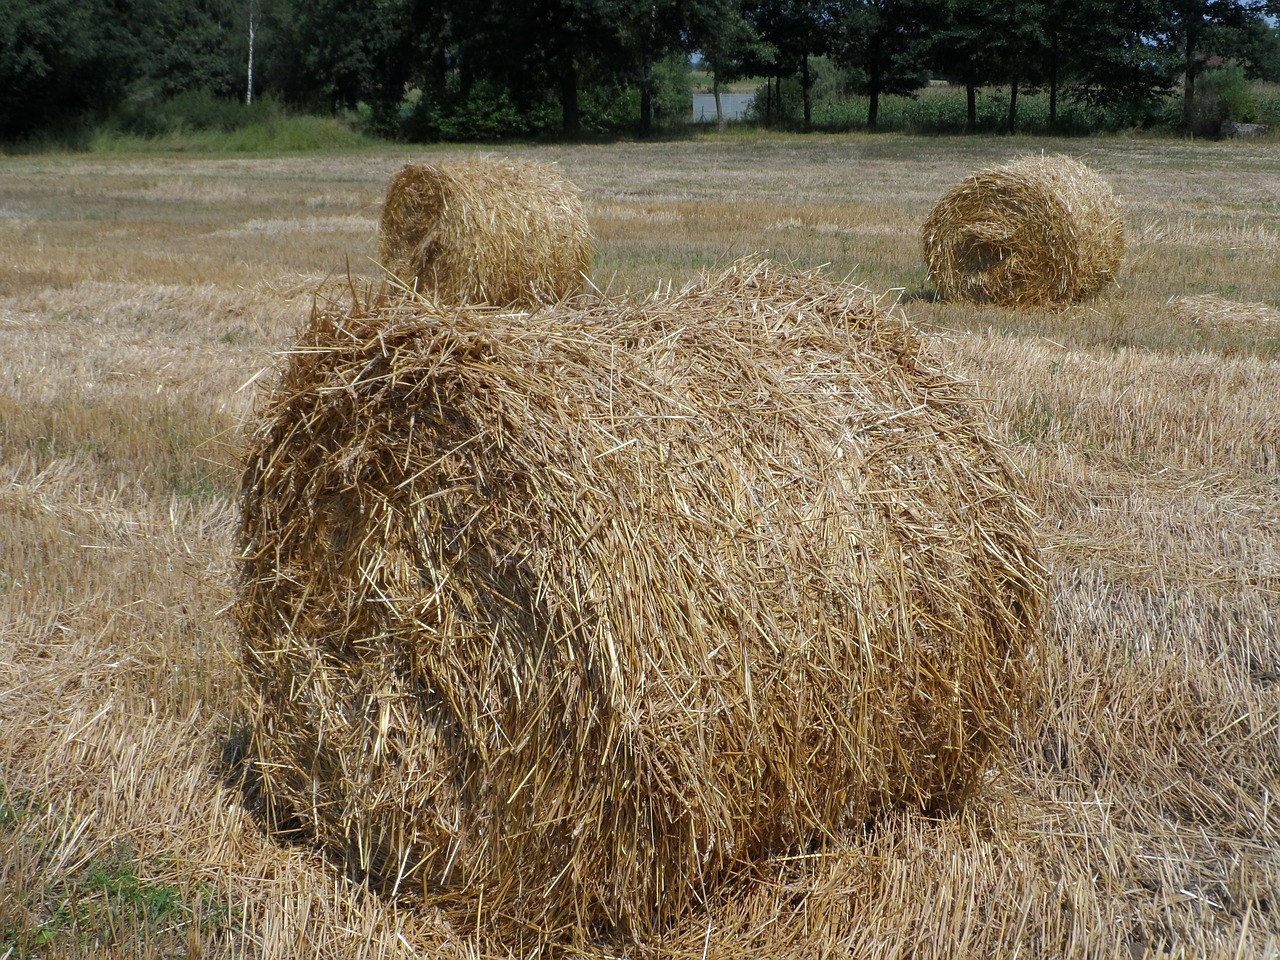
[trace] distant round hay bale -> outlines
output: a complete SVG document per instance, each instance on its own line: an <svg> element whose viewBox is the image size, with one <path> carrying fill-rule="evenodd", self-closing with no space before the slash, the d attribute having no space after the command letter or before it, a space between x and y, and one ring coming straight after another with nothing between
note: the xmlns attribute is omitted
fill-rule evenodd
<svg viewBox="0 0 1280 960"><path fill-rule="evenodd" d="M971 175L937 202L923 226L923 245L930 278L945 299L1015 306L1072 303L1093 295L1115 278L1123 256L1123 227L1119 202L1108 184L1085 164L1064 155L1025 158Z"/></svg>
<svg viewBox="0 0 1280 960"><path fill-rule="evenodd" d="M592 242L577 190L553 165L525 160L476 156L433 165L406 165L392 180L387 190L380 226L379 256L383 266L403 281L448 303L530 304L561 299L578 290L591 264Z"/></svg>
<svg viewBox="0 0 1280 960"><path fill-rule="evenodd" d="M416 892L517 943L578 937L643 938L690 910L722 881L773 855L805 850L889 806L950 809L979 785L1004 745L1024 694L1026 651L1041 639L1044 571L1010 470L971 412L967 388L927 363L911 330L865 291L747 261L720 275L640 301L567 301L529 314L410 301L318 314L258 411L242 485L238 617L255 761L267 803L381 889Z"/></svg>

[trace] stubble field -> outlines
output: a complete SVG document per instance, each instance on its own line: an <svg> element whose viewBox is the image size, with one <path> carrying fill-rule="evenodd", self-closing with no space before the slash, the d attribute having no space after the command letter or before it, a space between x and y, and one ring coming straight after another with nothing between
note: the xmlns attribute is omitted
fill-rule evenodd
<svg viewBox="0 0 1280 960"><path fill-rule="evenodd" d="M757 252L892 292L947 366L975 381L991 431L1006 445L1036 509L1052 586L1049 644L1033 668L1043 694L1006 770L961 814L941 821L902 812L822 852L781 858L717 896L662 940L631 955L702 958L1280 957L1280 157L1274 145L1112 139L1064 141L845 136L514 148L508 152L557 162L582 189L598 247L594 284L615 294L683 283L701 269ZM377 277L371 258L382 190L401 163L461 152L389 149L381 153L272 158L45 156L0 158L0 957L502 957L484 929L454 929L429 912L364 894L314 851L266 838L236 790L223 784L236 721L235 638L229 620L240 432L258 385L309 313L313 295ZM969 171L1020 153L1044 150L1082 155L1124 198L1129 253L1117 285L1093 302L1059 311L1012 311L932 302L919 249L919 228L934 200Z"/></svg>

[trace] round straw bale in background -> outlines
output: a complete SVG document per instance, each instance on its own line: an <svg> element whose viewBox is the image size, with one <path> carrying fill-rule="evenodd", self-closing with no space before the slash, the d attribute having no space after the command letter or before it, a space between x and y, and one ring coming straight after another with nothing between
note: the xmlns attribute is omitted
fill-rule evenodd
<svg viewBox="0 0 1280 960"><path fill-rule="evenodd" d="M1007 165L975 173L950 191L936 204L923 226L923 245L930 278L944 298L1014 306L1070 303L1091 296L1114 279L1123 257L1123 225L1118 201L1108 184L1086 165L1067 156L1053 155L1019 159Z"/></svg>
<svg viewBox="0 0 1280 960"><path fill-rule="evenodd" d="M528 314L410 300L317 315L257 413L243 481L238 614L255 765L272 808L384 890L421 892L522 952L544 938L643 938L689 910L724 880L771 856L809 848L891 805L948 809L971 793L998 757L1024 695L1026 651L1041 638L1044 573L1011 472L972 414L967 389L923 359L915 334L864 290L745 261L723 274L640 301L568 301Z"/></svg>
<svg viewBox="0 0 1280 960"><path fill-rule="evenodd" d="M449 303L483 302L501 305L553 301L569 296L580 287L591 263L592 243L577 190L553 165L524 160L475 156L436 165L407 165L393 178L387 190L380 226L379 256L384 267L410 285Z"/></svg>

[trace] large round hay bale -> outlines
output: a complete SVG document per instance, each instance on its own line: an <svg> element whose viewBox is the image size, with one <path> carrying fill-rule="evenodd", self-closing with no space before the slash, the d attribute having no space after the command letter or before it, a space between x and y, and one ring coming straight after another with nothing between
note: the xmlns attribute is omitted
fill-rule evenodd
<svg viewBox="0 0 1280 960"><path fill-rule="evenodd" d="M972 175L946 194L933 208L923 227L923 245L930 278L944 299L1017 306L1072 303L1093 295L1115 278L1123 256L1123 227L1119 202L1108 184L1086 165L1068 156L1025 157Z"/></svg>
<svg viewBox="0 0 1280 960"><path fill-rule="evenodd" d="M393 177L387 191L380 224L379 256L383 266L407 284L449 303L529 304L562 299L578 289L591 265L592 242L577 190L553 165L526 160L476 156L432 165L407 165Z"/></svg>
<svg viewBox="0 0 1280 960"><path fill-rule="evenodd" d="M1044 574L1010 470L970 410L967 389L923 359L914 333L864 291L761 263L741 263L722 275L641 302L566 302L529 314L417 302L318 314L259 410L243 481L238 619L253 726L251 752L269 803L380 888L421 892L510 937L645 936L691 908L725 879L772 855L805 850L891 805L950 809L982 782L1023 699L1025 652L1041 635Z"/></svg>

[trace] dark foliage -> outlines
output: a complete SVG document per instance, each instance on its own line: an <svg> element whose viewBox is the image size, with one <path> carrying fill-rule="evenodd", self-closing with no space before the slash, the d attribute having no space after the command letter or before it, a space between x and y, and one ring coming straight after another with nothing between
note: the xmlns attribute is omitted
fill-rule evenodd
<svg viewBox="0 0 1280 960"><path fill-rule="evenodd" d="M289 109L316 112L357 111L369 133L402 138L491 140L509 137L649 133L658 125L682 123L687 111L671 105L688 91L669 66L700 56L717 90L726 81L755 75L770 80L761 119L785 119L785 91L798 89L797 127L815 128L814 94L826 81L821 56L838 66L840 90L866 96L865 127L878 127L883 95L912 95L932 77L948 78L967 88L967 129L987 129L978 90L989 85L1008 91L1000 130L1020 129L1020 96L1039 90L1049 92L1048 129L1077 129L1080 105L1137 123L1158 115L1167 93L1181 88L1181 125L1191 128L1199 110L1196 87L1201 74L1224 64L1236 65L1248 79L1280 79L1280 33L1273 24L1280 0L776 0L8 0L0 24L0 138L9 143L84 129L111 119L124 130L147 135L176 127L225 127L209 103L246 100L252 49L254 93L272 96Z"/></svg>

